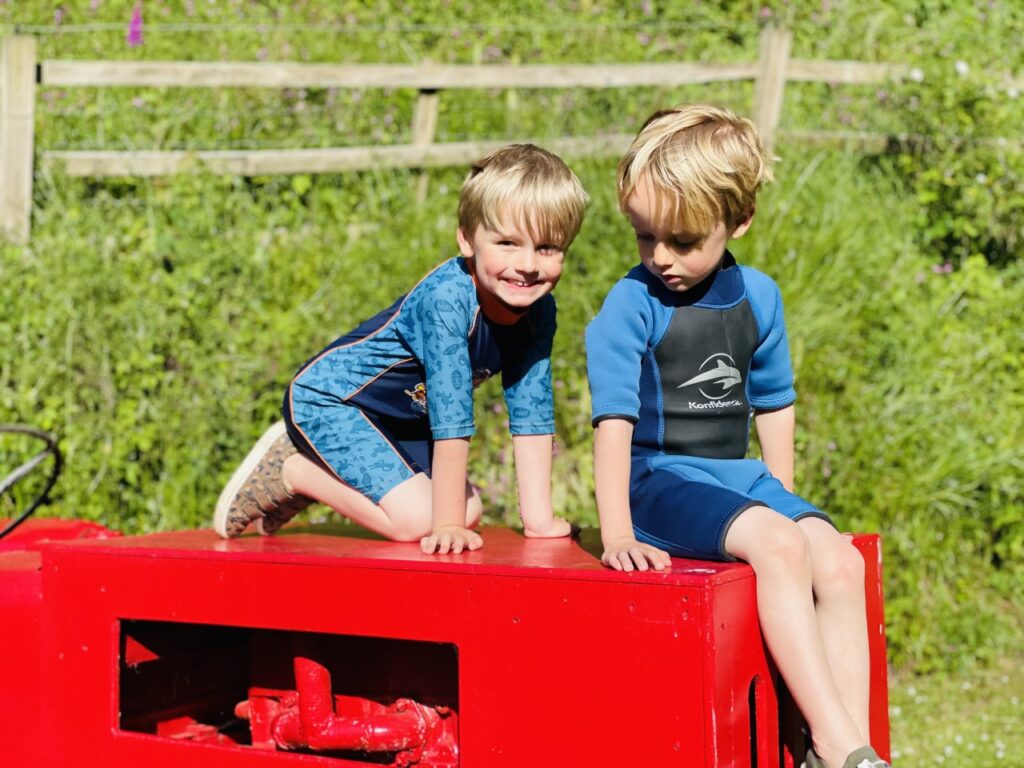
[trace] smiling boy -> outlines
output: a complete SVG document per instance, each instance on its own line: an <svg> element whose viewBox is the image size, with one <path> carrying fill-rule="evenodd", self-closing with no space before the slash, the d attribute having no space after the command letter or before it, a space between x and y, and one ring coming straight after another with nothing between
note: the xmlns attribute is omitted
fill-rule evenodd
<svg viewBox="0 0 1024 768"><path fill-rule="evenodd" d="M560 278L565 252L580 229L588 197L574 174L558 157L533 145L511 145L474 163L460 193L457 240L461 255L440 264L394 304L330 344L301 368L288 387L283 406L284 420L270 427L233 475L218 500L213 526L224 537L238 536L253 522L263 534L275 531L311 501L319 501L366 528L397 541L420 541L425 553L476 550L484 543L473 529L482 515L482 501L467 479L468 442L474 433L473 386L500 371L509 414L522 518L526 536L553 537L569 535L570 524L553 516L550 483L554 424L550 360L556 310L552 291Z"/></svg>
<svg viewBox="0 0 1024 768"><path fill-rule="evenodd" d="M747 232L753 220L757 190L770 178L768 158L752 124L725 109L694 104L657 113L648 120L619 164L618 200L635 233L640 262L611 291L586 335L595 434L594 475L606 566L625 571L668 568L669 556L749 562L756 574L758 613L766 644L812 732L808 763L833 768L881 768L888 765L870 748L868 653L863 561L848 539L837 531L827 514L793 492L795 396L780 290L766 274L737 264L726 245ZM758 434L763 461L746 457L751 416Z"/></svg>

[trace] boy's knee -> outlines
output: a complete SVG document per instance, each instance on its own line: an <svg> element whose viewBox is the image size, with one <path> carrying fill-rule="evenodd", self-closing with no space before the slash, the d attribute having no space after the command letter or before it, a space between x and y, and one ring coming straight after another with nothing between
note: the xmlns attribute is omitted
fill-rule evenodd
<svg viewBox="0 0 1024 768"><path fill-rule="evenodd" d="M771 513L761 516L755 529L748 530L747 538L753 542L748 545L748 556L744 557L756 568L771 568L775 570L807 570L810 563L810 544L807 536L796 523L772 511L766 510Z"/></svg>
<svg viewBox="0 0 1024 768"><path fill-rule="evenodd" d="M862 554L848 540L844 539L837 546L833 547L821 557L817 558L815 564L816 590L859 591L863 589L865 574L865 565Z"/></svg>
<svg viewBox="0 0 1024 768"><path fill-rule="evenodd" d="M474 528L479 524L482 518L483 510L482 499L475 493L467 499L467 527Z"/></svg>
<svg viewBox="0 0 1024 768"><path fill-rule="evenodd" d="M429 524L425 525L415 523L411 521L406 521L401 523L396 523L391 536L392 540L399 542L418 542L425 536L429 535L431 531Z"/></svg>
<svg viewBox="0 0 1024 768"><path fill-rule="evenodd" d="M786 520L787 524L778 525L765 532L765 545L775 558L785 564L798 565L802 566L809 561L810 551L808 538L798 526Z"/></svg>
<svg viewBox="0 0 1024 768"><path fill-rule="evenodd" d="M429 535L431 531L431 513L429 505L414 505L410 504L396 511L393 506L389 509L385 508L392 525L390 536L394 541L403 542L418 542L425 536Z"/></svg>

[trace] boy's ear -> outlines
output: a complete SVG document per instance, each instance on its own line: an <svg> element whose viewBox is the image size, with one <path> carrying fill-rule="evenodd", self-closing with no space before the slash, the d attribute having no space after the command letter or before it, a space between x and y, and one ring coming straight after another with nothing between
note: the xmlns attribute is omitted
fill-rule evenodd
<svg viewBox="0 0 1024 768"><path fill-rule="evenodd" d="M461 254L467 258L472 258L474 253L472 244L462 228L463 227L457 227L457 240Z"/></svg>
<svg viewBox="0 0 1024 768"><path fill-rule="evenodd" d="M756 210L755 208L751 208L744 215L734 228L730 234L730 238L734 239L742 237L750 227Z"/></svg>

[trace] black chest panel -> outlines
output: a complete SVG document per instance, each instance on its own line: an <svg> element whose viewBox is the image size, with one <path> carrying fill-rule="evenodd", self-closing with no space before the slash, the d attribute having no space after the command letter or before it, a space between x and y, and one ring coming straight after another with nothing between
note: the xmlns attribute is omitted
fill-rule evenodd
<svg viewBox="0 0 1024 768"><path fill-rule="evenodd" d="M750 408L746 393L746 381L758 339L757 324L748 301L744 300L727 309L686 306L677 308L666 332L654 352L658 368L663 402L664 436L663 443L665 452L712 458L743 458L748 444Z"/></svg>

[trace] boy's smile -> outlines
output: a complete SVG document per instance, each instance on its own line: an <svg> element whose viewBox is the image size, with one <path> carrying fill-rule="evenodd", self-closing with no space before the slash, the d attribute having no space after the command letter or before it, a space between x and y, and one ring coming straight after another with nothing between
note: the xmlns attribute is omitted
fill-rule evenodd
<svg viewBox="0 0 1024 768"><path fill-rule="evenodd" d="M637 186L626 207L626 212L635 231L640 258L645 267L671 291L684 292L696 286L720 266L729 239L741 237L749 227L751 219L750 215L730 232L723 221L719 221L709 233L688 232L685 223L666 221L658 215L656 192L650 183L645 181Z"/></svg>
<svg viewBox="0 0 1024 768"><path fill-rule="evenodd" d="M481 224L470 237L459 228L457 237L461 253L467 259L479 289L494 297L505 308L519 314L552 291L560 277L564 255L561 246L548 242L535 243L526 225L502 222L497 229L487 229Z"/></svg>

